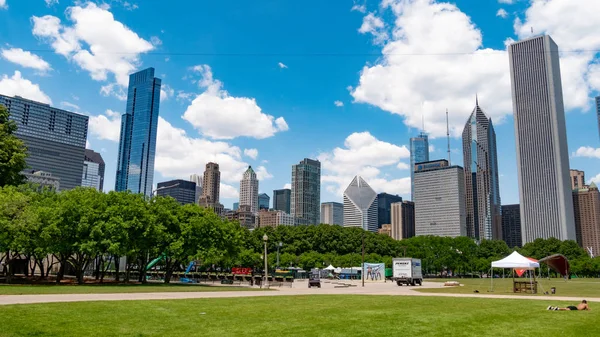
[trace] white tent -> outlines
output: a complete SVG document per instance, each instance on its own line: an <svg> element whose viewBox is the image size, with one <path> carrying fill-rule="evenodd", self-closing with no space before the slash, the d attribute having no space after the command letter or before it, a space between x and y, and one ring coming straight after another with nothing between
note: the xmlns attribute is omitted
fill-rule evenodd
<svg viewBox="0 0 600 337"><path fill-rule="evenodd" d="M495 261L491 263L492 268L506 268L525 269L532 270L539 267L539 262L532 261L515 251L510 255L501 260Z"/></svg>
<svg viewBox="0 0 600 337"><path fill-rule="evenodd" d="M334 268L331 264L326 268L324 268L324 270L333 271L335 270L335 266Z"/></svg>

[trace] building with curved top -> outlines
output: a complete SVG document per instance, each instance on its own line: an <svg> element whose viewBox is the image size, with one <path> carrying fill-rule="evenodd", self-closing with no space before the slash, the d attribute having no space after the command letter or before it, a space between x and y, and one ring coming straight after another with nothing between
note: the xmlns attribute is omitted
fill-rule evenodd
<svg viewBox="0 0 600 337"><path fill-rule="evenodd" d="M362 177L356 176L344 192L343 200L344 208L344 213L343 217L344 227L359 227L372 232L378 232L378 205L377 194L367 183Z"/></svg>

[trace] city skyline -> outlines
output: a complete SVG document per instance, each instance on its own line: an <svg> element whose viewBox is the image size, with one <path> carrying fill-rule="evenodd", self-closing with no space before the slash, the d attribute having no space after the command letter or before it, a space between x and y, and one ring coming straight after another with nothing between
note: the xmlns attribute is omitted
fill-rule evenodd
<svg viewBox="0 0 600 337"><path fill-rule="evenodd" d="M190 4L188 9L157 3L142 3L131 13L116 1L103 7L83 1L79 3L63 2L48 7L42 2L36 6L9 0L10 7L0 10L0 26L5 44L0 52L0 93L11 97L17 94L63 109L90 116L89 147L102 154L106 162L105 191L114 187L121 115L124 111L128 74L152 66L163 81L154 182L183 179L201 171L208 160L219 163L222 169L222 202L228 207L239 198L238 184L245 167L252 164L260 178L262 193L290 185L289 166L305 157L319 159L323 164L321 200L341 201L344 186L356 173L364 176L375 190L410 198L409 139L418 135L424 122L433 159L446 157L445 108L449 108L452 158L454 163L462 163L460 131L472 109L472 98L476 94L494 122L498 140L501 199L507 204L519 202L514 134L507 53L504 42L508 39L519 40L530 36L532 26L537 34L549 33L564 51L600 48L588 38L598 32L572 25L542 9L558 5L552 0L535 9L529 2L477 4L462 0L441 9L440 2L410 0L398 7L388 6L369 16L381 3L377 1L363 6L346 3L312 3L318 11L307 11L297 3L283 4L275 10L282 21L277 21L241 2L235 6L251 14L222 28L224 4ZM599 179L598 160L600 156L594 98L599 93L588 66L563 68L563 82L571 167L587 172L588 181ZM98 32L99 37L81 34L91 18L103 18L105 27L117 27ZM181 14L180 20L168 18L157 25L150 25L146 14L156 11ZM203 23L192 36L176 23L191 16ZM592 64L596 58L578 53L563 53L561 63L570 64L580 56L583 65ZM298 12L317 24L307 33L296 33L293 28L303 24L296 17ZM583 23L591 9L574 2L563 9L581 15ZM74 29L73 44L56 49L69 29ZM227 102L240 104L238 119L230 118ZM124 51L123 56L94 54L97 49ZM391 33L399 28L413 34L410 40ZM266 36L262 28L277 27L275 35ZM425 58L401 56L425 53L436 54ZM334 26L326 22L333 14L340 22ZM207 53L213 56L188 57L186 53ZM507 18L495 15L501 8L510 13ZM292 56L301 52L312 56L302 59ZM370 20L382 20L382 26L369 25ZM58 19L57 30L46 29ZM242 53L241 57L222 56L229 53ZM276 47L270 45L272 38L280 41ZM209 45L203 36L214 36ZM90 62L81 61L88 52ZM336 54L328 59L319 54ZM449 29L438 29L442 22ZM68 7L82 9L67 12ZM450 31L464 32L451 36ZM282 56L265 56L271 52Z"/></svg>

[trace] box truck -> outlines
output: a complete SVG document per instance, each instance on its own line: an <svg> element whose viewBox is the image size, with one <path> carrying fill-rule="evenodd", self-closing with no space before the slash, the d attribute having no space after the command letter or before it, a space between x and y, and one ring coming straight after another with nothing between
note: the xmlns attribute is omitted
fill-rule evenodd
<svg viewBox="0 0 600 337"><path fill-rule="evenodd" d="M415 286L417 284L422 286L422 278L421 260L413 258L394 258L392 262L393 262L393 274L392 281L396 282L399 287L403 284Z"/></svg>

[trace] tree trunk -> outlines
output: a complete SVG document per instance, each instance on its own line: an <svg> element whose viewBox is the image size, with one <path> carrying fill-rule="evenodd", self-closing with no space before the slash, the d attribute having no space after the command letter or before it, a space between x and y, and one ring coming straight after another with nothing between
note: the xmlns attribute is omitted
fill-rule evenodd
<svg viewBox="0 0 600 337"><path fill-rule="evenodd" d="M62 259L59 259L60 267L56 277L56 281L57 285L62 279L63 278L66 266L66 260Z"/></svg>
<svg viewBox="0 0 600 337"><path fill-rule="evenodd" d="M43 279L44 279L45 276L44 271L44 266L43 259L37 258L35 260L38 266L39 266L40 272L40 278Z"/></svg>
<svg viewBox="0 0 600 337"><path fill-rule="evenodd" d="M107 271L112 261L113 257L114 256L109 256L109 258L107 261L103 259L100 278L100 283L103 283L104 278Z"/></svg>
<svg viewBox="0 0 600 337"><path fill-rule="evenodd" d="M169 284L173 273L173 269L172 262L170 258L166 258L165 261L165 277L164 282L165 284Z"/></svg>
<svg viewBox="0 0 600 337"><path fill-rule="evenodd" d="M120 256L116 256L114 257L115 267L115 281L118 282L120 281L120 274L119 276L120 268Z"/></svg>
<svg viewBox="0 0 600 337"><path fill-rule="evenodd" d="M100 276L101 264L103 261L103 255L98 255L95 259L96 266L95 267L95 279L98 280L99 280Z"/></svg>

